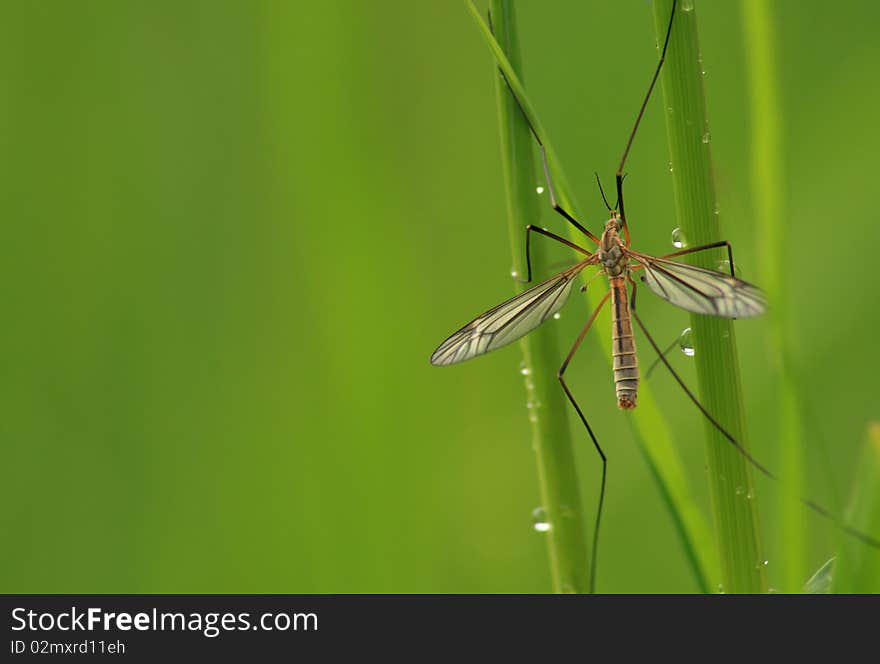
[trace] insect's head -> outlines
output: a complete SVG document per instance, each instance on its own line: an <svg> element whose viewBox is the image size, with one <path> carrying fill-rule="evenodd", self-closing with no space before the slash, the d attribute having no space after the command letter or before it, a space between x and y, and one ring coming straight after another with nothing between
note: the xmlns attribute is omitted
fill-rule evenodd
<svg viewBox="0 0 880 664"><path fill-rule="evenodd" d="M605 226L605 231L619 231L622 225L620 215L617 209L610 209L610 217Z"/></svg>

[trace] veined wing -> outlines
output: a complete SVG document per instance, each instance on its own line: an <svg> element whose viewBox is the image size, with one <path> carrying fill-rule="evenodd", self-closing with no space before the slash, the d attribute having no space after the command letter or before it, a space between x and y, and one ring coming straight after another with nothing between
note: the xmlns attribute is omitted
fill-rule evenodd
<svg viewBox="0 0 880 664"><path fill-rule="evenodd" d="M654 293L674 305L692 312L728 318L745 318L758 316L766 310L766 300L762 291L755 286L728 274L630 251L629 253L643 265L645 272L641 279Z"/></svg>
<svg viewBox="0 0 880 664"><path fill-rule="evenodd" d="M491 351L517 340L540 325L562 308L566 301L576 277L584 268L597 263L597 259L594 255L559 274L542 282L479 316L446 339L432 354L430 363L440 366L454 364Z"/></svg>

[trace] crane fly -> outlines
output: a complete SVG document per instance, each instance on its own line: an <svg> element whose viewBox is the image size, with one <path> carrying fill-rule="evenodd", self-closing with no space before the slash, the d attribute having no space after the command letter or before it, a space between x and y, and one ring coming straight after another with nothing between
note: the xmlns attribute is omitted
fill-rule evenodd
<svg viewBox="0 0 880 664"><path fill-rule="evenodd" d="M630 302L627 284L636 292L632 272L644 270L641 280L658 296L687 311L730 318L746 318L761 315L766 307L764 296L757 287L731 275L670 260L671 257L724 245L718 243L658 257L634 251L620 235L622 225L621 214L613 208L595 252L573 245L585 258L567 269L480 315L447 338L432 354L431 363L437 366L455 364L502 347L519 339L556 314L566 303L576 278L585 268L598 266L608 279L610 289L590 317L590 324L604 305L611 300L613 372L619 409L628 410L636 408L639 374L631 315L634 310L634 299Z"/></svg>
<svg viewBox="0 0 880 664"><path fill-rule="evenodd" d="M637 405L639 373L633 326L633 319L658 356L689 398L713 426L760 472L771 479L779 479L754 458L703 406L672 367L636 312L637 284L633 274L653 293L675 306L693 313L732 319L756 317L764 313L767 304L763 292L758 287L736 277L730 242L722 241L684 249L659 257L633 250L624 209L623 187L625 163L665 59L678 3L674 0L659 60L632 129L616 173L617 202L610 206L597 176L600 193L610 216L598 238L556 201L544 145L508 81L508 88L539 146L549 198L553 209L596 246L592 251L545 229L531 224L526 227L526 246L527 282L531 281L530 239L533 232L563 244L584 256L579 262L481 314L455 332L439 345L429 359L434 366L445 366L459 363L503 347L521 338L558 313L568 300L577 278L588 267L599 267L594 277L604 274L610 287L589 317L557 373L562 388L578 415L602 461L602 472L598 505L593 534L590 586L592 592L595 586L598 537L605 492L607 463L606 456L582 410L565 381L565 372L600 311L610 299L612 330L612 368L618 406L621 410L633 410ZM726 247L730 273L690 265L672 259L686 255ZM813 501L801 499L806 506L869 545L880 549L880 541L842 522L830 512Z"/></svg>

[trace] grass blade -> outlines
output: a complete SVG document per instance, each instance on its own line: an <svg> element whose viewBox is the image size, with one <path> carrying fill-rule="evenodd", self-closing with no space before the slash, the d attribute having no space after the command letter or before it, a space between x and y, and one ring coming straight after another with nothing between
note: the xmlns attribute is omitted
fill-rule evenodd
<svg viewBox="0 0 880 664"><path fill-rule="evenodd" d="M802 591L807 594L829 594L833 581L832 576L835 562L835 558L831 558L822 565L807 581Z"/></svg>
<svg viewBox="0 0 880 664"><path fill-rule="evenodd" d="M568 405L554 376L562 358L556 327L548 326L520 340L530 414L541 496L548 530L547 541L553 587L555 592L586 592L589 588L589 551L571 434L567 416ZM501 137L502 163L507 201L508 221L514 270L524 276L524 227L540 217L535 187L537 180L530 131L501 77L496 75L498 114ZM519 69L519 50L514 12L510 0L492 0L495 35L514 66ZM537 265L543 264L544 244L540 238L533 244L532 257Z"/></svg>
<svg viewBox="0 0 880 664"><path fill-rule="evenodd" d="M713 580L719 578L717 560L710 530L691 495L681 462L674 447L670 430L647 384L640 386L639 407L625 416L633 432L633 436L655 479L671 516L696 582L703 592L708 592L717 585ZM521 103L524 112L544 143L557 197L562 205L577 216L578 209L552 146L516 72L480 14L471 1L467 0L466 4L474 18L498 64ZM590 334L597 334L604 348L610 347L611 326L596 325ZM589 289L587 296L593 306L597 305L602 293L601 289ZM572 241L582 242L584 238L572 233L568 226Z"/></svg>
<svg viewBox="0 0 880 664"><path fill-rule="evenodd" d="M662 78L676 209L680 227L693 246L721 240L712 172L707 119L695 13L692 0L679 2ZM721 562L722 590L731 593L764 593L767 588L752 482L752 470L745 458L707 421L706 430L710 486ZM746 448L744 414L733 324L731 320L691 315L696 351L695 357L702 404ZM658 0L654 3L655 23L659 41L665 34L674 0ZM692 255L694 264L717 269L721 254L707 251Z"/></svg>
<svg viewBox="0 0 880 664"><path fill-rule="evenodd" d="M775 372L779 393L777 435L784 480L780 487L780 511L782 527L778 529L778 550L785 553L781 588L783 592L799 592L808 569L805 511L799 497L805 494L802 412L799 381L795 379L791 353L795 340L790 325L785 248L787 228L783 180L782 118L775 67L775 40L772 28L771 3L766 0L741 0L749 92L751 133L750 148L754 219L762 234L758 249L760 283L772 304L767 314L770 331L770 356L776 363L769 368Z"/></svg>
<svg viewBox="0 0 880 664"><path fill-rule="evenodd" d="M880 537L880 423L875 422L869 426L866 444L854 480L851 498L843 521L865 533ZM832 585L834 593L880 593L880 554L855 539L841 533L839 551L834 567Z"/></svg>

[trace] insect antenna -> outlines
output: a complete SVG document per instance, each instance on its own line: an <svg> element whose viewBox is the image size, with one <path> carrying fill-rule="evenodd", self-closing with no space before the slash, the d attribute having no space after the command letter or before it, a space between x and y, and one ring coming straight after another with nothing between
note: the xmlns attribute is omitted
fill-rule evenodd
<svg viewBox="0 0 880 664"><path fill-rule="evenodd" d="M609 212L612 210L611 206L609 205L602 186L600 178L597 172L594 171L594 173L601 196L606 207Z"/></svg>

